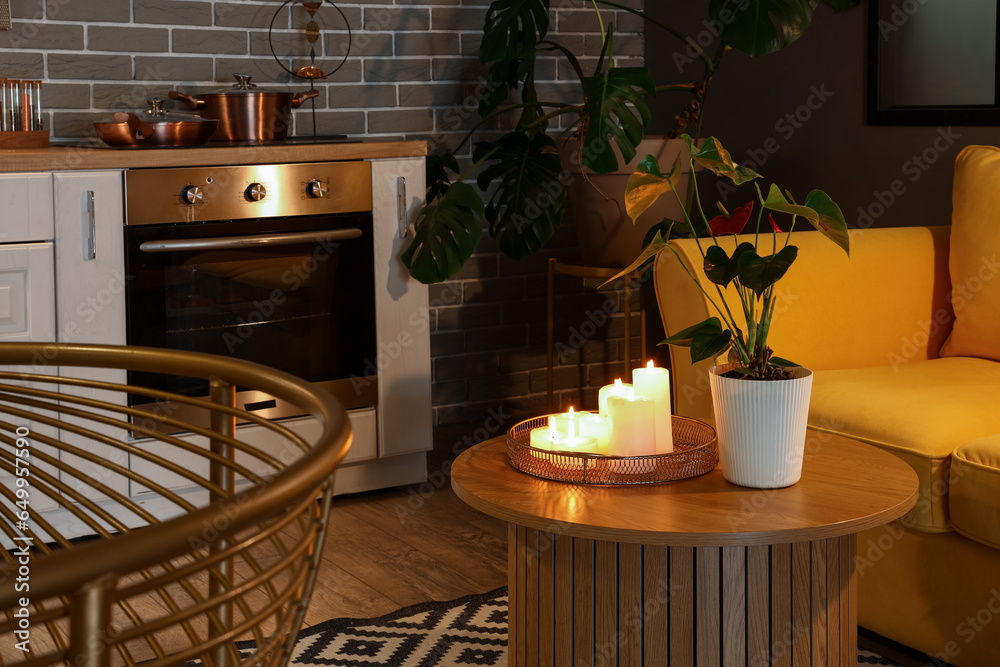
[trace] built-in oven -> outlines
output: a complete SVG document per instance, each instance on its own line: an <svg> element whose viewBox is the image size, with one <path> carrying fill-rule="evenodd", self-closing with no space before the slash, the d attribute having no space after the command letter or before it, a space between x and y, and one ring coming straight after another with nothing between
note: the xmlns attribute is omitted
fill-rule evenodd
<svg viewBox="0 0 1000 667"><path fill-rule="evenodd" d="M347 409L377 405L377 380L368 361L377 357L371 171L367 162L330 163L139 169L126 170L125 288L127 344L212 353L265 364L321 385L335 395ZM208 383L170 375L133 373L130 383L196 397L208 397ZM237 405L269 419L296 416L295 409L272 396L237 388ZM190 420L183 404L153 403L135 395L129 399L132 406Z"/></svg>

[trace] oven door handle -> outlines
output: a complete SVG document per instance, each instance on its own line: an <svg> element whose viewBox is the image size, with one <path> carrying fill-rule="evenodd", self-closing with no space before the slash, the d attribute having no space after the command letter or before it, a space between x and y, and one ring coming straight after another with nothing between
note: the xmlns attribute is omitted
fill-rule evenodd
<svg viewBox="0 0 1000 667"><path fill-rule="evenodd" d="M362 230L357 228L347 228L335 230L312 232L298 232L270 235L253 235L211 238L149 241L141 243L139 247L141 251L150 253L182 251L226 249L319 242L349 240L362 236Z"/></svg>

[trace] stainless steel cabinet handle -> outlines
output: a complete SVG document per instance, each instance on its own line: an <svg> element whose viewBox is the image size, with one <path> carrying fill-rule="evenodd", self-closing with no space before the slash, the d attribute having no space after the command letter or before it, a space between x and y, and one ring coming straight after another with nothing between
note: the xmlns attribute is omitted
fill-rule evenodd
<svg viewBox="0 0 1000 667"><path fill-rule="evenodd" d="M96 224L95 201L95 191L86 191L86 202L88 222L87 253L90 260L96 259L97 248L96 239Z"/></svg>
<svg viewBox="0 0 1000 667"><path fill-rule="evenodd" d="M357 238L362 235L361 229L355 228L313 232L299 232L270 235L255 235L209 238L148 241L140 244L139 249L144 252L163 252L241 248L258 246L281 245L315 242L347 240Z"/></svg>
<svg viewBox="0 0 1000 667"><path fill-rule="evenodd" d="M400 238L406 238L408 233L407 218L406 214L407 210L406 201L406 184L405 177L400 176L396 178L397 192L397 214Z"/></svg>

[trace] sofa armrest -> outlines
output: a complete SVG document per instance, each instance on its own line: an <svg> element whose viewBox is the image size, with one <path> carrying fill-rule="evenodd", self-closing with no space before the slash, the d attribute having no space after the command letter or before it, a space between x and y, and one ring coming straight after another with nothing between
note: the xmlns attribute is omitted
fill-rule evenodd
<svg viewBox="0 0 1000 667"><path fill-rule="evenodd" d="M768 342L777 355L816 370L871 367L935 358L950 331L954 317L949 299L948 244L950 227L913 227L859 230L851 230L851 258L817 231L795 232L793 242L799 249L798 258L776 288L777 304ZM703 276L701 255L693 238L671 242L681 261L667 249L658 255L654 275L657 299L667 335L718 314L684 270L690 271L717 304L720 300L714 286ZM671 348L675 414L699 417L712 415L707 373L711 359L692 366L687 348ZM742 325L742 313L734 289L723 290L730 309ZM730 253L738 242L754 240L752 234L735 238L723 237L720 244ZM767 250L767 239L760 246Z"/></svg>

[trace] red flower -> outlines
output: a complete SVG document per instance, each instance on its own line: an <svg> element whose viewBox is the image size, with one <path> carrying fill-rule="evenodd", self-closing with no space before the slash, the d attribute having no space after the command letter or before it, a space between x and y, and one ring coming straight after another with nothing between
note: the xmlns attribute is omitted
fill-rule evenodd
<svg viewBox="0 0 1000 667"><path fill-rule="evenodd" d="M774 220L772 215L768 213L768 217L772 230L777 233L782 233L782 231Z"/></svg>
<svg viewBox="0 0 1000 667"><path fill-rule="evenodd" d="M753 199L745 205L739 208L735 209L731 216L719 215L709 220L708 224L715 236L730 234L738 234L742 232L748 221L753 209Z"/></svg>

